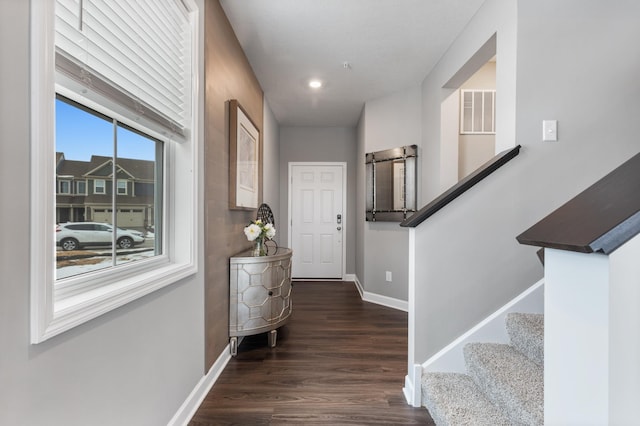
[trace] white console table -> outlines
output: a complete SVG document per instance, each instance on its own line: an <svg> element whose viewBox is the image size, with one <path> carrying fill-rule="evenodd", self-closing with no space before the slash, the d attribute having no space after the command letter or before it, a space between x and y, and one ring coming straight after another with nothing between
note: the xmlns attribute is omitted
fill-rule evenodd
<svg viewBox="0 0 640 426"><path fill-rule="evenodd" d="M229 318L230 351L232 356L237 355L239 337L269 332L269 347L276 347L277 329L286 323L291 314L291 262L292 250L288 248L278 248L277 252L272 255L253 257L250 250L238 254L230 258L230 295Z"/></svg>

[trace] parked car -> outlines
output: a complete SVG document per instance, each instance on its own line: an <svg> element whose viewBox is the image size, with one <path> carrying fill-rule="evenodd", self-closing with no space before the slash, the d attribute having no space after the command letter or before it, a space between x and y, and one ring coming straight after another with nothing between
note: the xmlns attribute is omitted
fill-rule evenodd
<svg viewBox="0 0 640 426"><path fill-rule="evenodd" d="M113 239L113 226L105 223L89 222L68 222L56 226L56 244L66 251L76 250L86 246L111 246ZM116 243L119 248L123 249L132 248L134 245L143 243L145 240L144 234L137 231L117 228L117 236Z"/></svg>

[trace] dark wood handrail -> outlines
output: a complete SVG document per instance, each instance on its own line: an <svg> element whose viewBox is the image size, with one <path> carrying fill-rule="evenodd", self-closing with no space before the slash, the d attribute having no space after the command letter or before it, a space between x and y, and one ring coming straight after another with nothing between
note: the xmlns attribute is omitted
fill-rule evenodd
<svg viewBox="0 0 640 426"><path fill-rule="evenodd" d="M640 154L637 154L610 173L541 220L516 238L522 244L587 253L597 252L609 254L640 232Z"/></svg>
<svg viewBox="0 0 640 426"><path fill-rule="evenodd" d="M460 196L489 175L519 154L521 146L519 145L511 149L503 151L474 171L414 214L402 222L399 226L408 227L415 227Z"/></svg>

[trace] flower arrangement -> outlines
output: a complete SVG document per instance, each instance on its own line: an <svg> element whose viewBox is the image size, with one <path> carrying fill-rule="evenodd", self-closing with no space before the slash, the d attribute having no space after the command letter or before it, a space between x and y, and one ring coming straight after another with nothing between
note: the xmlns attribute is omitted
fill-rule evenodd
<svg viewBox="0 0 640 426"><path fill-rule="evenodd" d="M255 245L253 253L254 256L262 256L266 255L266 249L264 243L265 239L270 240L276 235L276 230L272 223L267 223L265 224L259 219L252 222L246 227L244 229L244 233L249 241L255 242Z"/></svg>

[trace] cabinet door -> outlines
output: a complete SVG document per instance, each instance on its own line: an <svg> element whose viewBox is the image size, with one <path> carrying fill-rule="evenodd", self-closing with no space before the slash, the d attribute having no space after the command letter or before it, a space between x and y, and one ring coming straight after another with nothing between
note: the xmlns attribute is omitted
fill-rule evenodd
<svg viewBox="0 0 640 426"><path fill-rule="evenodd" d="M269 324L271 313L269 290L264 285L266 276L268 276L270 268L264 263L257 263L253 264L238 264L237 267L237 332L244 332L260 328Z"/></svg>
<svg viewBox="0 0 640 426"><path fill-rule="evenodd" d="M270 302L272 311L272 322L276 322L289 316L291 312L291 259L290 257L273 265L272 276L272 286L271 290L272 294Z"/></svg>

